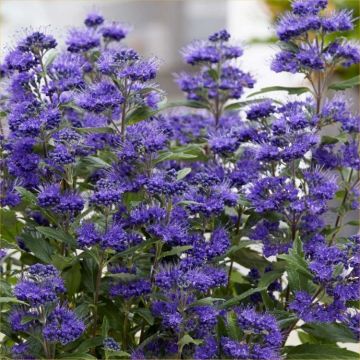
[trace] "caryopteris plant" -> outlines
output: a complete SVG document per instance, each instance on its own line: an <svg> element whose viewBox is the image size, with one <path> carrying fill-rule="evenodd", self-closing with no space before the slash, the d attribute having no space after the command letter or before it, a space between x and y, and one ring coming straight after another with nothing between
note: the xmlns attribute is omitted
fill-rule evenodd
<svg viewBox="0 0 360 360"><path fill-rule="evenodd" d="M121 43L131 29L117 22L105 23L102 16L93 12L85 20L85 26L71 30L62 51L53 37L38 31L27 35L6 55L2 68L1 116L6 128L1 139L1 334L1 358L24 359L231 359L355 359L359 356L338 343L356 343L359 339L359 314L360 236L355 234L359 222L349 219L348 213L358 208L359 168L359 116L352 113L348 97L341 92L360 83L358 77L336 84L331 80L334 69L360 63L360 47L338 34L354 27L351 11L328 12L326 0L295 0L291 11L280 18L277 25L280 49L270 65L274 72L302 73L309 87L293 88L274 86L243 97L245 89L254 87L255 79L238 66L243 50L231 41L226 29L212 34L207 40L194 42L182 51L183 59L197 70L176 75L176 81L188 99L169 105L155 82L158 60L144 57ZM284 103L261 95L282 89L290 94ZM296 331L296 343L287 341Z"/></svg>

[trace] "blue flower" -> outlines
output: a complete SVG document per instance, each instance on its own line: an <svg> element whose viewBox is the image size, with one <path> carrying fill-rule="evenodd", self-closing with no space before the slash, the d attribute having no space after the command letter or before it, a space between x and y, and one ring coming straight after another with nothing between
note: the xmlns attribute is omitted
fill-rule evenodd
<svg viewBox="0 0 360 360"><path fill-rule="evenodd" d="M51 342L58 342L64 345L74 341L81 336L81 335L85 330L85 326L83 322L78 318L74 312L70 310L63 306L58 306L49 314L46 324L43 329L43 335L45 339Z"/></svg>

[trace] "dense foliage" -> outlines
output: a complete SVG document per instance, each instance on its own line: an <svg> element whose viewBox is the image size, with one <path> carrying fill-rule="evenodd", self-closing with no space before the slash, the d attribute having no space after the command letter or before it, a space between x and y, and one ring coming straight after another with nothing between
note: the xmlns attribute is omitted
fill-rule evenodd
<svg viewBox="0 0 360 360"><path fill-rule="evenodd" d="M230 41L230 34L224 29L183 49L183 59L194 71L177 74L175 80L188 99L177 104L167 103L164 94L155 83L158 59L147 59L120 43L131 29L117 22L106 23L99 13L88 14L83 27L70 30L62 52L52 36L37 31L26 36L7 55L1 69L4 90L1 95L1 112L10 129L1 140L1 267L1 357L14 359L91 358L278 359L355 358L359 355L336 345L359 341L360 235L344 236L343 228L354 235L359 222L346 220L346 214L358 208L359 162L359 116L351 113L351 104L340 92L357 84L359 77L339 83L331 82L334 69L360 63L360 47L335 34L353 28L351 11L327 12L327 0L295 0L290 11L276 23L280 49L270 65L274 72L302 73L310 86L298 88L270 87L242 99L245 90L254 87L255 79L238 66L243 49ZM284 103L261 95L281 89L292 95ZM302 345L290 346L287 341L292 331L297 331Z"/></svg>

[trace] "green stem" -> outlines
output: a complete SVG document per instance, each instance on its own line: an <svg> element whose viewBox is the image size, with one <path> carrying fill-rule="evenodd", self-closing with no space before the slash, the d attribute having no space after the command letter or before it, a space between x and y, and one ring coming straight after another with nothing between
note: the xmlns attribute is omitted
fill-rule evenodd
<svg viewBox="0 0 360 360"><path fill-rule="evenodd" d="M122 347L125 352L128 346L128 335L129 321L128 317L129 309L129 305L126 301L125 303L124 320L123 328L122 341Z"/></svg>
<svg viewBox="0 0 360 360"><path fill-rule="evenodd" d="M348 179L346 183L346 186L343 198L340 206L340 210L339 214L338 214L335 222L334 229L336 229L341 223L344 216L344 211L341 211L341 210L344 206L346 203L346 202L349 192L348 187L349 189L353 173L353 169L351 169ZM338 232L339 231L334 231L334 232L330 240L329 245L330 246L332 245Z"/></svg>
<svg viewBox="0 0 360 360"><path fill-rule="evenodd" d="M236 224L235 229L235 234L238 235L239 235L240 231L241 220L242 212L243 210L241 206L239 206L238 211L238 215ZM234 261L232 260L231 260L229 269L228 274L228 280L226 288L227 292L229 291L230 287L232 270Z"/></svg>
<svg viewBox="0 0 360 360"><path fill-rule="evenodd" d="M96 278L95 286L94 299L94 303L93 324L93 336L96 336L97 325L98 317L98 308L99 296L101 281L101 277L104 264L105 253L103 250L100 257L99 266Z"/></svg>
<svg viewBox="0 0 360 360"><path fill-rule="evenodd" d="M161 254L162 246L163 245L161 241L159 241L161 240L157 241L155 245L156 247L155 256L152 268L151 277L151 282L153 285L155 278L155 273L158 265L160 254Z"/></svg>
<svg viewBox="0 0 360 360"><path fill-rule="evenodd" d="M121 125L121 131L120 129L121 135L122 140L126 139L125 138L126 120L126 116L127 98L127 93L126 95L127 89L127 85L125 82L125 87L124 94L125 92L124 101L122 105Z"/></svg>

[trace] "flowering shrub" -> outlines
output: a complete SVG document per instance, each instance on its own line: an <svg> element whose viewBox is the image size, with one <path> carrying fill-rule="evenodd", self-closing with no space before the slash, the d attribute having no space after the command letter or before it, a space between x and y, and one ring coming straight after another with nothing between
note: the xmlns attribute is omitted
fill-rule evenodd
<svg viewBox="0 0 360 360"><path fill-rule="evenodd" d="M35 32L25 37L7 55L1 69L5 91L1 97L2 114L10 129L1 142L2 162L1 202L2 230L1 264L2 356L17 359L61 358L102 359L116 358L253 359L357 358L357 354L338 346L338 342L357 342L359 338L360 235L344 236L343 227L353 233L359 222L347 220L346 214L357 207L360 161L358 149L359 116L352 114L348 100L337 92L356 85L359 77L338 83L330 81L335 68L360 63L360 47L333 34L353 28L352 13L345 11L328 13L326 0L294 0L291 12L281 17L277 25L280 48L270 67L276 72L303 73L310 87L292 88L278 87L266 88L243 99L244 90L254 87L255 78L240 69L237 60L244 51L231 42L229 32L222 30L183 49L184 61L197 70L176 75L176 80L187 99L178 110L168 111L164 93L155 84L158 60L143 58L135 50L119 45L131 28L119 23L105 23L103 17L95 13L88 15L84 27L70 30L64 51L55 51L58 42L50 35ZM296 96L282 102L261 95L280 89ZM297 331L301 345L291 346L287 341L292 331ZM329 126L336 135L326 135Z"/></svg>

